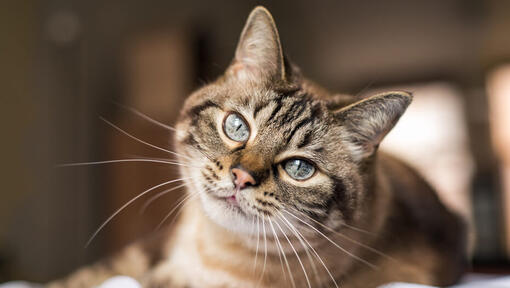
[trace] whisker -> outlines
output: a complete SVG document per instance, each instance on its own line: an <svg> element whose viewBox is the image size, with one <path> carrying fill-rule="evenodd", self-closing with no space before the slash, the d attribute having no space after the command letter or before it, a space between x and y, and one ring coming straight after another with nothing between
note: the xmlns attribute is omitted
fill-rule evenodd
<svg viewBox="0 0 510 288"><path fill-rule="evenodd" d="M326 225L322 223L303 213L299 214L302 215L321 226L327 230L353 243L357 244L357 245L366 249L378 255L386 258L393 261L397 262L399 261L390 256L378 250L353 239L341 233ZM340 224L347 227L344 223ZM294 212L298 212L300 211L296 211Z"/></svg>
<svg viewBox="0 0 510 288"><path fill-rule="evenodd" d="M107 124L109 125L121 133L141 143L158 150L177 156L185 158L191 161L193 161L193 159L184 155L163 148L147 142L136 137L117 126L104 118L100 116L99 118Z"/></svg>
<svg viewBox="0 0 510 288"><path fill-rule="evenodd" d="M81 166L98 165L115 163L136 162L144 162L153 163L166 164L182 166L191 167L193 166L191 166L178 162L161 160L147 159L116 159L112 160L106 160L98 161L84 162L68 163L58 164L57 167L68 167ZM198 167L193 167L195 168L200 168Z"/></svg>
<svg viewBox="0 0 510 288"><path fill-rule="evenodd" d="M187 185L184 183L179 185L163 191L153 196L144 203L139 212L139 214L144 214L147 208L156 200L170 192L171 192Z"/></svg>
<svg viewBox="0 0 510 288"><path fill-rule="evenodd" d="M265 215L262 215L262 223L264 242L264 257L263 268L259 279L257 284L257 288L259 286L263 278L265 272L267 259L267 240L265 224Z"/></svg>
<svg viewBox="0 0 510 288"><path fill-rule="evenodd" d="M135 157L138 159L157 160L165 161L176 162L183 164L189 165L189 167L197 168L201 168L202 167L192 165L189 161L187 161L184 159L177 159L161 157L151 157L140 155L133 154L131 157ZM196 160L193 161L197 162Z"/></svg>
<svg viewBox="0 0 510 288"><path fill-rule="evenodd" d="M254 263L254 272L257 266L258 254L259 249L260 233L260 229L259 225L260 219L258 213L257 216L257 236L256 253Z"/></svg>
<svg viewBox="0 0 510 288"><path fill-rule="evenodd" d="M351 225L345 224L347 223L342 223L342 226L344 226L352 230L369 235L370 236L375 236L377 235L373 232L362 229Z"/></svg>
<svg viewBox="0 0 510 288"><path fill-rule="evenodd" d="M173 226L173 225L183 211L184 207L190 203L191 198L189 199L187 200L189 201L187 201L177 209L177 213L176 211L175 215L169 225L169 227Z"/></svg>
<svg viewBox="0 0 510 288"><path fill-rule="evenodd" d="M158 225L155 230L159 230L169 217L180 207L182 208L185 204L189 202L188 200L190 200L195 197L199 195L203 192L207 190L208 189L204 189L197 191L193 192L189 192L189 194L183 199L176 204L170 212L168 212L161 222ZM211 190L212 192L220 190L220 188L216 188Z"/></svg>
<svg viewBox="0 0 510 288"><path fill-rule="evenodd" d="M283 251L277 244L278 252L279 260L281 265L282 273L285 281L287 280L287 276L286 276L287 274L285 270L283 261L282 257L283 253ZM276 234L275 237L277 237Z"/></svg>
<svg viewBox="0 0 510 288"><path fill-rule="evenodd" d="M296 228L293 229L301 236L301 237L307 244L325 269L329 276L332 280L335 285L336 288L339 288L338 284L337 284L335 279L330 271L327 267L324 262L320 256L306 238ZM281 212L279 212L282 217L290 224L290 223L284 216Z"/></svg>
<svg viewBox="0 0 510 288"><path fill-rule="evenodd" d="M276 220L275 222L274 222L276 226L277 226L284 236L287 241L291 247L291 248L296 256L300 265L305 276L305 278L309 288L311 288L311 285L305 268L295 248L288 237Z"/></svg>
<svg viewBox="0 0 510 288"><path fill-rule="evenodd" d="M277 242L277 247L278 245L282 252L282 253L287 269L290 276L290 280L293 288L297 287L295 285L293 274L291 270L286 256L282 246L280 242L276 232L272 223L272 221L268 216L269 223L271 227L273 234Z"/></svg>
<svg viewBox="0 0 510 288"><path fill-rule="evenodd" d="M300 236L296 233L295 228L283 215L279 210L278 213L280 215L276 215L280 220L284 220L282 223L289 228L294 235L298 240L303 247L308 259L314 273L316 282L320 287L318 272L315 263L315 261L313 261L313 258L309 251L309 247L303 241Z"/></svg>
<svg viewBox="0 0 510 288"><path fill-rule="evenodd" d="M188 200L189 200L197 196L201 192L194 192L189 194L186 197L180 201L167 213L163 219L158 225L155 229L156 231L160 229L164 223L173 213L175 211Z"/></svg>
<svg viewBox="0 0 510 288"><path fill-rule="evenodd" d="M143 113L136 109L120 103L116 101L112 100L111 100L114 104L148 121L159 126L174 132L178 131L177 129L173 127L156 120Z"/></svg>
<svg viewBox="0 0 510 288"><path fill-rule="evenodd" d="M344 248L339 245L324 234L321 232L316 228L286 210L282 210L298 220L299 221L308 226L318 233L328 241L334 245L336 247L348 255L361 262L373 269L377 271L378 267L348 251Z"/></svg>
<svg viewBox="0 0 510 288"><path fill-rule="evenodd" d="M360 228L350 225L349 225L345 223L340 224L345 227L358 232L363 233L369 236L377 236L376 233ZM297 210L296 208L290 207L289 208L293 211L303 215L305 215L311 219L313 219L315 222L316 220L307 215L301 211Z"/></svg>
<svg viewBox="0 0 510 288"><path fill-rule="evenodd" d="M150 192L158 188L172 183L189 179L193 178L191 177L188 177L184 178L176 179L168 181L167 181L152 187L144 191L133 198L129 201L127 202L117 210L100 225L99 227L92 235L86 243L85 247L89 246L91 242L104 227L118 214L125 208L134 202L141 197Z"/></svg>

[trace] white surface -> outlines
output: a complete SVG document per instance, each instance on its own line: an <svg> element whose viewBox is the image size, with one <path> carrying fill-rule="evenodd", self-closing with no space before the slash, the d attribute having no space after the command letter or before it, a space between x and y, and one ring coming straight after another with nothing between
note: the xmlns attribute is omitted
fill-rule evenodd
<svg viewBox="0 0 510 288"><path fill-rule="evenodd" d="M111 278L103 283L103 284L98 287L101 288L114 288L118 287L127 288L141 288L141 286L138 282L131 278L126 276L118 276Z"/></svg>
<svg viewBox="0 0 510 288"><path fill-rule="evenodd" d="M452 286L449 288L510 288L510 276L506 276L502 277L480 280L476 280L477 276L469 279L475 279L475 280L471 280L467 283ZM141 288L141 286L138 282L131 278L126 276L116 276L106 281L101 285L96 288ZM0 285L0 288L42 288L42 286L25 282L10 282ZM381 288L434 288L436 287L423 285L404 283L392 283L378 287Z"/></svg>

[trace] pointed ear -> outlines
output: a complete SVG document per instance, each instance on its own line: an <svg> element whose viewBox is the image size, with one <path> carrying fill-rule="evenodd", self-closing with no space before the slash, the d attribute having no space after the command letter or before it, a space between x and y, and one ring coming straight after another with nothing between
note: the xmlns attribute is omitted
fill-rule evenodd
<svg viewBox="0 0 510 288"><path fill-rule="evenodd" d="M359 161L374 154L379 144L388 132L392 129L404 112L412 100L412 95L406 92L394 91L373 96L350 105L334 112L336 117L340 122L340 125L345 128L345 142L352 151L355 161Z"/></svg>
<svg viewBox="0 0 510 288"><path fill-rule="evenodd" d="M283 54L279 37L274 20L268 10L261 6L257 6L250 14L241 35L235 54L233 62L227 71L227 75L235 77L241 80L245 79L258 81L279 80L285 80L285 68Z"/></svg>

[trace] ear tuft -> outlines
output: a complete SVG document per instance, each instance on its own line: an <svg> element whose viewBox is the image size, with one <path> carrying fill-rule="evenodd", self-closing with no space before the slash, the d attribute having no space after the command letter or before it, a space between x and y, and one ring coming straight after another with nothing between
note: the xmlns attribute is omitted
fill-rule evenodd
<svg viewBox="0 0 510 288"><path fill-rule="evenodd" d="M346 129L345 136L346 143L351 149L355 160L359 161L371 155L376 151L379 144L386 135L394 126L412 101L412 94L407 92L399 91L392 91L370 97L343 108L335 112L336 117L342 126Z"/></svg>
<svg viewBox="0 0 510 288"><path fill-rule="evenodd" d="M239 79L260 80L264 81L271 80L285 80L285 70L283 54L277 29L273 18L268 10L261 6L257 6L250 14L241 35L235 54L234 61L227 71L227 74L232 75Z"/></svg>

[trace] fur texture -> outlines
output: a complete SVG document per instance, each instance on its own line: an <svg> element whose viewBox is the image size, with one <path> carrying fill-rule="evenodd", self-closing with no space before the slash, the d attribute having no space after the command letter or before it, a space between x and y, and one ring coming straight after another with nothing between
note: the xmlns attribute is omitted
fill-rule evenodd
<svg viewBox="0 0 510 288"><path fill-rule="evenodd" d="M86 268L63 281L52 283L52 287L88 287L114 274L128 274L141 280L146 287L372 287L393 281L406 281L425 284L446 285L454 283L462 273L465 263L465 237L462 221L445 208L429 185L407 165L377 151L378 144L396 123L412 100L408 92L392 91L361 100L346 96L331 94L305 78L284 56L274 21L266 8L258 7L251 13L243 30L233 62L221 78L191 94L183 107L174 141L181 162L188 165L181 169L182 177L193 177L186 184L191 197L177 226L172 233L167 231L151 244L136 243L111 260ZM223 130L224 120L229 113L235 113L245 121L250 133L247 142L235 142ZM315 173L307 180L295 180L284 168L288 159L301 159L313 164ZM253 176L254 182L243 190L236 187L231 169L236 167Z"/></svg>

